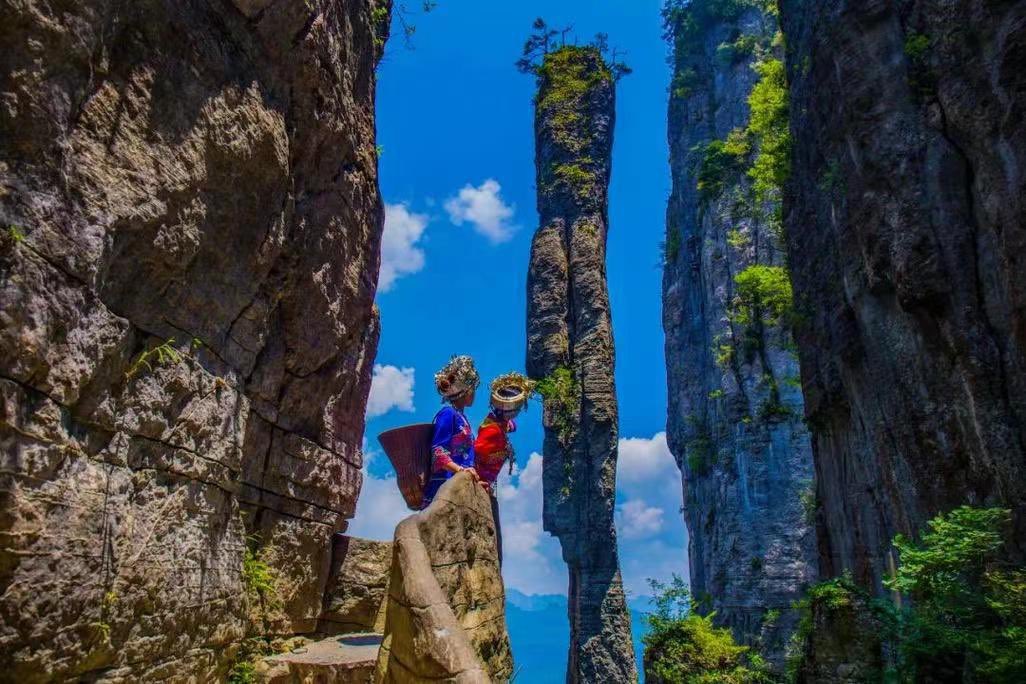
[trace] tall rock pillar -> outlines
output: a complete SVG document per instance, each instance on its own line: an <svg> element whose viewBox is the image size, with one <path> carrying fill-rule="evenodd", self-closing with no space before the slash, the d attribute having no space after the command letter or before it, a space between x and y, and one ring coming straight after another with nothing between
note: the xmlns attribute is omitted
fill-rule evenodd
<svg viewBox="0 0 1026 684"><path fill-rule="evenodd" d="M749 101L754 90L760 102L783 102L782 71L774 16L756 8L695 0L667 13L674 50L668 125L673 188L668 204L663 290L668 390L668 441L684 476L692 592L703 610L715 610L717 623L731 627L738 640L758 646L770 662L782 666L786 644L799 619L791 605L816 576L812 449L804 422L797 358L790 330L788 271L779 227L780 191L772 178L757 179L781 141L769 135L773 127L754 125ZM778 127L786 134L786 112L777 107L761 113L760 125L776 116Z"/></svg>
<svg viewBox="0 0 1026 684"><path fill-rule="evenodd" d="M625 682L637 679L629 619L619 568L613 515L618 436L618 413L614 382L614 350L605 267L608 185L610 176L615 94L613 74L597 48L569 46L547 54L539 70L539 89L536 101L536 161L540 226L533 239L528 286L528 336L527 369L531 376L541 379L545 396L544 487L544 528L559 539L569 571L569 610L571 634L567 682Z"/></svg>

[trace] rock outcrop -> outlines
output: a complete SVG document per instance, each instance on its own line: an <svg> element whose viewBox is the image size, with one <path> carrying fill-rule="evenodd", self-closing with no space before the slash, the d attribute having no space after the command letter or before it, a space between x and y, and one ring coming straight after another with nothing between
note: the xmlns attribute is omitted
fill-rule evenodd
<svg viewBox="0 0 1026 684"><path fill-rule="evenodd" d="M777 58L775 17L753 8L725 11L709 0L697 0L668 15L668 31L674 47L669 119L669 142L673 187L668 206L663 291L668 389L668 442L685 477L684 513L689 533L690 578L693 593L703 610L715 610L718 624L730 626L740 641L754 645L779 668L799 615L791 606L816 575L816 549L812 505L813 469L810 437L802 421L803 403L788 315L770 310L758 278L778 278L786 284L786 262L779 232L780 194L757 189L749 173L761 143L758 134L750 129L749 99L760 76L754 66Z"/></svg>
<svg viewBox="0 0 1026 684"><path fill-rule="evenodd" d="M384 638L378 655L376 682L444 681L473 683L506 682L513 674L513 662L505 620L505 597L495 536L497 531L489 497L467 474L459 474L444 484L428 508L402 521L396 529L388 592Z"/></svg>
<svg viewBox="0 0 1026 684"><path fill-rule="evenodd" d="M535 120L539 226L533 240L528 281L527 370L532 377L543 380L545 437L544 442L544 528L559 539L569 572L569 611L571 635L567 682L628 682L636 679L629 618L619 568L613 515L618 437L618 420L614 378L614 350L605 265L608 190L615 111L614 74L597 49L589 47L566 47L547 54L538 70L539 87Z"/></svg>
<svg viewBox="0 0 1026 684"><path fill-rule="evenodd" d="M0 218L4 227L0 255L0 489L0 680L24 682L47 680L159 681L186 673L202 682L223 679L238 641L253 633L289 634L316 629L331 560L332 536L352 514L361 482L361 439L378 327L373 307L383 214L377 184L374 115L375 67L381 41L379 8L368 2L240 0L217 2L42 2L0 2ZM275 617L250 623L247 595L263 594ZM269 572L273 587L248 592L246 579Z"/></svg>
<svg viewBox="0 0 1026 684"><path fill-rule="evenodd" d="M324 634L381 633L384 628L386 602L393 550L393 543L368 540L339 534L335 535L332 566L325 592L323 612L320 617L318 631Z"/></svg>
<svg viewBox="0 0 1026 684"><path fill-rule="evenodd" d="M1014 508L1020 556L1026 543L1026 283L1023 258L1026 236L1026 10L1023 2L871 2L782 0L780 10L787 42L794 152L785 223L800 321L798 339L808 422L812 426L821 520L819 543L823 574L833 576L849 569L859 583L878 592L893 534L914 535L929 517L963 503Z"/></svg>

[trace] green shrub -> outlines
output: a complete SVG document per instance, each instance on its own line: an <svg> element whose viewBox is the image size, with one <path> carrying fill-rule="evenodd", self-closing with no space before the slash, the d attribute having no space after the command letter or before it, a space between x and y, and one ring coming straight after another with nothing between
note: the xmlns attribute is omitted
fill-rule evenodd
<svg viewBox="0 0 1026 684"><path fill-rule="evenodd" d="M667 233L667 238L662 247L664 264L671 264L675 263L679 255L681 244L681 238L679 230L675 226L671 226Z"/></svg>
<svg viewBox="0 0 1026 684"><path fill-rule="evenodd" d="M538 381L537 390L542 397L545 405L549 410L553 420L553 425L562 444L567 445L573 437L580 411L580 391L578 382L572 370L566 367L558 367L549 376Z"/></svg>
<svg viewBox="0 0 1026 684"><path fill-rule="evenodd" d="M922 676L921 669L934 669L946 665L953 671L975 673L974 680L1000 684L1026 681L1026 596L1026 569L1009 565L1004 559L1003 550L1010 522L1010 511L998 508L977 508L962 506L930 520L918 543L898 534L893 541L901 559L896 575L885 581L885 586L912 597L911 607L897 613L897 641L903 678L909 682Z"/></svg>
<svg viewBox="0 0 1026 684"><path fill-rule="evenodd" d="M228 684L253 684L256 680L256 671L255 664L249 660L235 662L229 673L228 680Z"/></svg>
<svg viewBox="0 0 1026 684"><path fill-rule="evenodd" d="M923 34L912 32L907 37L904 46L904 50L907 56L914 62L922 62L931 45L931 41L929 37Z"/></svg>
<svg viewBox="0 0 1026 684"><path fill-rule="evenodd" d="M758 62L753 66L759 77L749 96L750 118L748 130L756 141L758 150L754 162L748 172L753 181L753 188L757 200L778 199L780 191L789 176L791 143L788 118L788 96L784 64L780 59L770 58Z"/></svg>
<svg viewBox="0 0 1026 684"><path fill-rule="evenodd" d="M177 364L182 360L182 355L174 346L175 338L172 337L152 349L142 352L133 362L125 374L125 381L129 381L141 372L145 368L152 372L154 365Z"/></svg>
<svg viewBox="0 0 1026 684"><path fill-rule="evenodd" d="M270 567L254 550L247 546L244 553L242 572L243 583L248 594L253 598L269 598L274 596L276 592L275 576L273 571Z"/></svg>
<svg viewBox="0 0 1026 684"><path fill-rule="evenodd" d="M687 584L675 574L669 585L649 579L654 594L655 610L646 617L650 630L643 638L647 674L662 681L686 684L751 684L770 681L761 659L750 653L749 647L736 644L729 629L714 627L712 615L700 615L695 611Z"/></svg>
<svg viewBox="0 0 1026 684"><path fill-rule="evenodd" d="M804 487L799 493L799 501L802 509L804 522L812 526L815 522L818 506L814 483L811 481L807 481Z"/></svg>
<svg viewBox="0 0 1026 684"><path fill-rule="evenodd" d="M697 188L700 200L706 202L714 200L722 194L727 184L741 175L744 159L748 152L747 140L732 133L727 140L714 140L704 145L700 144L692 149L700 155L697 176Z"/></svg>
<svg viewBox="0 0 1026 684"><path fill-rule="evenodd" d="M756 264L746 268L736 275L734 279L736 290L731 312L731 320L741 325L752 325L759 321L771 325L787 322L793 310L793 294L789 275L784 267Z"/></svg>
<svg viewBox="0 0 1026 684"><path fill-rule="evenodd" d="M674 98L682 99L690 96L699 83L699 78L697 73L693 68L689 67L675 72L670 84L671 93Z"/></svg>

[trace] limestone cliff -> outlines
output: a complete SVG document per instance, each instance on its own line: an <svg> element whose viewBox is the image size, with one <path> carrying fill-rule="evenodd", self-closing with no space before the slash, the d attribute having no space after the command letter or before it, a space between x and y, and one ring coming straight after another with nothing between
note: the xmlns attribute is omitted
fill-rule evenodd
<svg viewBox="0 0 1026 684"><path fill-rule="evenodd" d="M331 537L352 514L360 486L361 436L378 327L373 306L383 212L377 186L373 103L382 11L368 2L241 0L228 1L40 2L0 2L0 215L4 229L0 252L0 493L0 680L27 682L50 678L154 682L187 672L202 682L223 679L237 642L249 633L302 633L316 628L331 557ZM267 569L274 585L254 591L253 573Z"/></svg>
<svg viewBox="0 0 1026 684"><path fill-rule="evenodd" d="M571 637L567 682L624 682L636 679L629 618L619 570L613 514L618 435L617 405L614 382L614 351L605 266L608 185L610 176L615 92L613 73L597 49L586 47L565 47L546 55L539 69L535 121L539 227L533 239L528 283L527 368L531 376L542 380L540 387L544 397L544 528L559 539L569 571L569 609Z"/></svg>
<svg viewBox="0 0 1026 684"><path fill-rule="evenodd" d="M786 230L800 324L798 337L807 416L813 432L821 522L819 537L822 571L831 576L849 569L863 586L878 588L894 533L914 534L930 516L964 503L1015 508L1020 555L1026 536L1026 287L1023 265L1026 224L1026 5L1020 2L871 2L783 0L779 9L786 39L794 150L789 199L785 204Z"/></svg>
<svg viewBox="0 0 1026 684"><path fill-rule="evenodd" d="M786 284L786 262L779 229L780 194L758 189L749 174L761 143L750 125L749 99L760 77L754 66L777 58L775 17L754 8L726 11L718 3L697 0L666 16L673 46L673 73L669 111L669 140L673 187L668 206L663 291L668 389L668 441L685 477L684 514L688 529L691 588L702 609L716 611L717 622L731 627L739 640L757 646L778 667L798 616L790 606L815 577L816 553L812 504L813 469L810 437L802 421L803 405L798 379L798 363L786 313L772 312L755 278L778 277Z"/></svg>
<svg viewBox="0 0 1026 684"><path fill-rule="evenodd" d="M1015 516L1014 553L1022 557L1026 544L1026 286L1023 266L1026 226L1026 5L1020 2L871 2L782 0L780 6L791 92L792 179L785 209L789 256L799 310L798 338L807 416L812 429L820 510L819 543L822 574L837 575L849 570L863 587L879 593L895 533L914 536L933 515L962 504L1008 506ZM836 631L813 631L805 665L806 681L841 682L852 669L880 656L863 646L853 650L836 642ZM816 623L839 624L813 607Z"/></svg>
<svg viewBox="0 0 1026 684"><path fill-rule="evenodd" d="M513 663L505 619L505 597L495 535L497 531L488 494L466 474L457 475L447 482L427 509L402 521L396 529L386 607L384 636L377 662L376 682L411 682L438 681L474 683L505 682L513 675Z"/></svg>

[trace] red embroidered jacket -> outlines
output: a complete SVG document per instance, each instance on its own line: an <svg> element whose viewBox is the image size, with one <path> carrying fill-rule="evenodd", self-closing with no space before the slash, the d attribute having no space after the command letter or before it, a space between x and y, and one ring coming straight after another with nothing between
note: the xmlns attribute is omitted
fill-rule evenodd
<svg viewBox="0 0 1026 684"><path fill-rule="evenodd" d="M515 421L509 420L504 423L497 420L494 415L490 413L480 426L474 446L475 460L475 468L482 479L490 484L494 483L506 460L513 456L513 449L507 435L516 429Z"/></svg>

